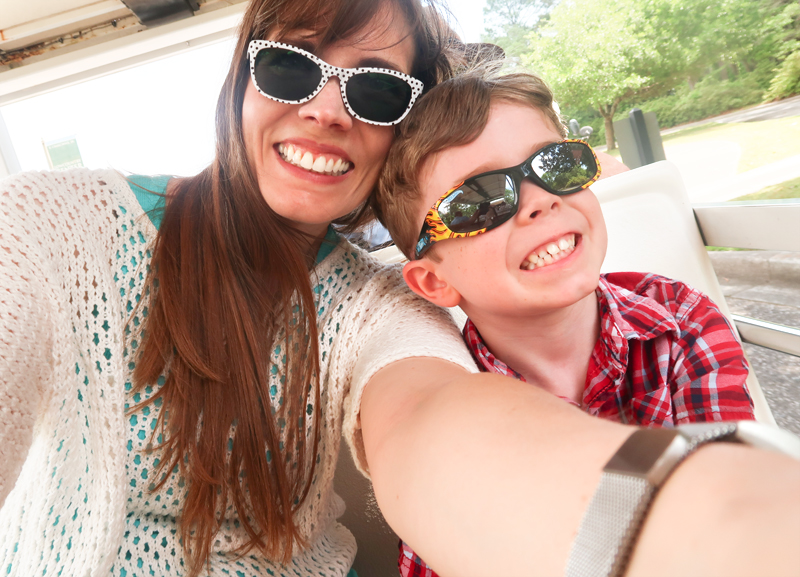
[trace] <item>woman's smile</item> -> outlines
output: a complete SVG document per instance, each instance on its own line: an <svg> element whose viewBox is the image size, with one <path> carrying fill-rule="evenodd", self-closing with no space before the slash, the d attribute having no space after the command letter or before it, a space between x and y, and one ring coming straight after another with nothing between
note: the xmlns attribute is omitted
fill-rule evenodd
<svg viewBox="0 0 800 577"><path fill-rule="evenodd" d="M351 169L352 163L343 159L341 155L333 152L316 154L300 145L279 143L277 148L280 155L283 160L292 165L314 173L335 176L340 176Z"/></svg>

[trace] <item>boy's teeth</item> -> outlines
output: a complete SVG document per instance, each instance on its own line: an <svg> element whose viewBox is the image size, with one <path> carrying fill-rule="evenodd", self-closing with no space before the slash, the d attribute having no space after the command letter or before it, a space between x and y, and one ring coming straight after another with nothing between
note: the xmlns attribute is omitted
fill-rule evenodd
<svg viewBox="0 0 800 577"><path fill-rule="evenodd" d="M576 242L574 234L568 234L554 242L549 243L544 247L539 249L535 252L532 252L522 263L521 268L525 270L530 270L548 265L558 261L570 254L574 249Z"/></svg>
<svg viewBox="0 0 800 577"><path fill-rule="evenodd" d="M284 160L292 164L314 172L325 174L340 175L350 169L350 163L339 158L328 158L323 155L315 156L309 151L304 151L291 145L279 144L278 148L279 152Z"/></svg>

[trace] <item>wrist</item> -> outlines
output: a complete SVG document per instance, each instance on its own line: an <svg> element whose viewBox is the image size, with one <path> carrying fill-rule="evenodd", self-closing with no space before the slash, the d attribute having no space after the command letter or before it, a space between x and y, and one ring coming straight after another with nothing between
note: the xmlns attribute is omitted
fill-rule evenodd
<svg viewBox="0 0 800 577"><path fill-rule="evenodd" d="M782 455L738 444L714 443L702 447L676 468L656 496L632 553L626 577L652 577L656 574L675 575L771 575L796 575L800 562L800 552L796 544L800 529L800 463Z"/></svg>
<svg viewBox="0 0 800 577"><path fill-rule="evenodd" d="M601 480L585 513L571 551L566 573L570 577L618 577L624 574L628 562L654 497L679 465L699 447L717 441L748 444L800 458L800 439L788 432L749 421L736 422L696 423L672 429L638 429L622 445L604 467ZM683 522L671 526L672 531L681 531L686 523L699 523L711 531L715 531L714 519L694 515L685 517ZM706 478L699 478L700 486L707 488L710 481ZM715 506L720 498L710 494L710 500ZM753 498L759 495L752 487L748 495ZM729 471L736 473L736 466Z"/></svg>

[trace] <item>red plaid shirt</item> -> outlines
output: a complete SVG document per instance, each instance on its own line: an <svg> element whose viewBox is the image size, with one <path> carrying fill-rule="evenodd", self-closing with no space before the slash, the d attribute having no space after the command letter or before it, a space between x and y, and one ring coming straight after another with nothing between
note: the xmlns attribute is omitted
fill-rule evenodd
<svg viewBox="0 0 800 577"><path fill-rule="evenodd" d="M601 334L591 355L581 407L586 413L619 422L654 427L668 427L693 422L754 419L752 401L745 385L748 369L741 347L726 318L708 297L678 281L652 274L626 272L602 275L597 290ZM524 379L521 375L494 356L485 345L473 323L468 320L464 328L464 338L481 370ZM438 577L406 544L400 543L399 569L402 577Z"/></svg>

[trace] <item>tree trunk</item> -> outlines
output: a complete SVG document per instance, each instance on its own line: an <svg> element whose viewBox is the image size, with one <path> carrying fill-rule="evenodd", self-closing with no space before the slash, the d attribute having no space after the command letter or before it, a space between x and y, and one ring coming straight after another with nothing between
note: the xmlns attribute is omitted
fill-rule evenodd
<svg viewBox="0 0 800 577"><path fill-rule="evenodd" d="M600 105L598 108L600 113L604 119L604 125L605 129L607 150L614 150L616 147L613 123L613 119L622 97L616 99L613 103L605 105Z"/></svg>
<svg viewBox="0 0 800 577"><path fill-rule="evenodd" d="M603 115L604 121L606 140L607 150L610 151L615 149L616 147L614 131L613 122L613 113L607 115L601 109L601 114Z"/></svg>

